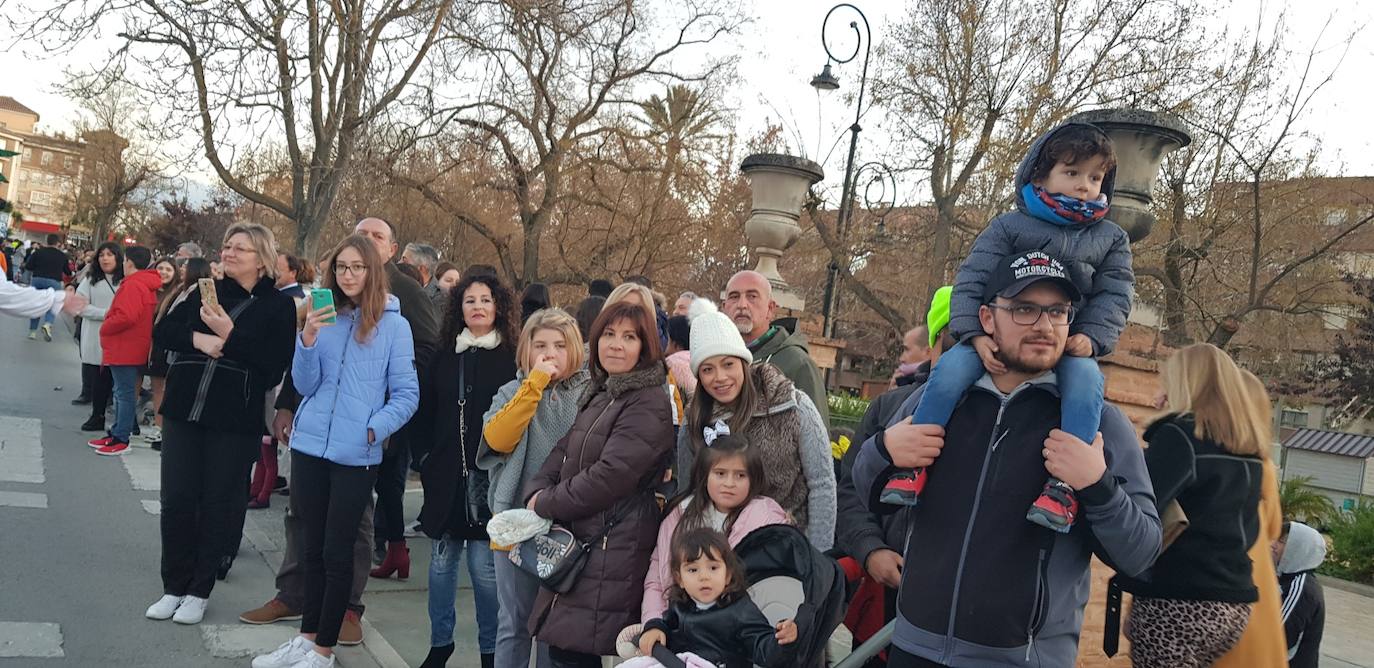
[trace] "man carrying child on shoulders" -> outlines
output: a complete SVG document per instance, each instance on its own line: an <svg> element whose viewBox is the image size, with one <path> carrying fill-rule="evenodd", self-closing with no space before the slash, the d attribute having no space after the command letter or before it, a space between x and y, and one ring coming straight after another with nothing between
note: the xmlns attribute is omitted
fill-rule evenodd
<svg viewBox="0 0 1374 668"><path fill-rule="evenodd" d="M1089 558L1094 551L1125 574L1138 574L1150 566L1160 549L1161 530L1141 450L1131 424L1114 406L1102 407L1100 431L1091 444L1059 429L1061 396L1054 368L1064 355L1075 303L1081 296L1056 257L1035 251L1004 258L988 282L989 293L978 314L982 328L996 348L1005 373L983 375L956 406L945 427L910 423L924 388L914 393L900 409L895 424L866 441L853 468L853 480L859 494L874 512L890 512L898 507L879 500L889 476L902 469L930 467L930 475L913 512L889 666L1072 666L1076 657L1083 607L1089 594ZM1066 533L1052 532L1026 520L1026 509L1041 493L1047 473L1072 488L1083 507L1082 518Z"/></svg>

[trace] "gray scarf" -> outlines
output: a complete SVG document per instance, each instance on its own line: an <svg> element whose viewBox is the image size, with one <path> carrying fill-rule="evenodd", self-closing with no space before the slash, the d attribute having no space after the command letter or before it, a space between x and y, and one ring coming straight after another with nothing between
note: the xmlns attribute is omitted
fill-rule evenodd
<svg viewBox="0 0 1374 668"><path fill-rule="evenodd" d="M484 438L478 450L477 466L490 473L489 505L494 513L521 507L521 496L526 483L537 473L559 441L573 425L579 410L579 401L591 378L585 367L571 376L546 388L541 396L538 407L515 448L509 455L491 451ZM483 419L484 425L513 398L528 375L522 370L516 378L499 389Z"/></svg>

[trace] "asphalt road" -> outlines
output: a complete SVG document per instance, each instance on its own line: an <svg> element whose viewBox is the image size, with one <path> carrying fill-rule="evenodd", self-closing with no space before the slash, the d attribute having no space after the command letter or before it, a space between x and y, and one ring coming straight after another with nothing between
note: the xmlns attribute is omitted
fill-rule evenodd
<svg viewBox="0 0 1374 668"><path fill-rule="evenodd" d="M251 512L243 548L227 581L216 583L204 622L194 627L147 620L143 610L160 596L159 454L143 446L122 457L99 457L85 443L94 435L78 431L90 409L69 404L79 391L79 360L75 343L59 320L52 343L26 340L27 321L0 315L0 666L248 666L248 656L271 649L296 631L293 622L264 627L241 625L236 616L272 598L285 499L274 495L273 510ZM409 583L378 583L366 617L382 620L408 641L404 660L369 621L364 646L341 650L338 664L352 667L413 665L428 649L428 621L423 601L429 542L417 540L415 573ZM460 638L460 652L449 665L465 665L460 657L468 638ZM412 517L418 509L418 493L407 502ZM459 634L476 635L469 626Z"/></svg>

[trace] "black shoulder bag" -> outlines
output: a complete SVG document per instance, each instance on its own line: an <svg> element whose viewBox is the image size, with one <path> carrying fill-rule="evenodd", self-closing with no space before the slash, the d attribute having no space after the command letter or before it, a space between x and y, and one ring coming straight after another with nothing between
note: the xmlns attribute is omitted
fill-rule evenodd
<svg viewBox="0 0 1374 668"><path fill-rule="evenodd" d="M467 427L465 417L465 409L467 390L465 375L467 361L460 353L459 360L458 393L460 452L464 482L467 519L471 526L485 526L492 516L488 499L488 494L490 485L488 472L480 469L470 469L467 464L466 443Z"/></svg>

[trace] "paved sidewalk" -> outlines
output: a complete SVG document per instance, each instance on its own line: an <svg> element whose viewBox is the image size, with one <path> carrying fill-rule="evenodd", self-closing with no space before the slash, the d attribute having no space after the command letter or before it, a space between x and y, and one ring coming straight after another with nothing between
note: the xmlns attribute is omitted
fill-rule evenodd
<svg viewBox="0 0 1374 668"><path fill-rule="evenodd" d="M1322 646L1321 668L1374 668L1374 588L1346 583L1334 582L1327 578L1322 578L1323 588L1326 604L1326 622Z"/></svg>
<svg viewBox="0 0 1374 668"><path fill-rule="evenodd" d="M430 639L427 606L427 577L431 542L427 537L407 538L412 564L408 580L370 578L363 599L366 609L364 616L365 641L363 645L377 665L388 668L419 665L428 653ZM281 561L281 551L284 547L283 517L288 498L273 494L269 509L250 510L245 529L245 550L250 546L260 553L274 571ZM456 605L455 651L447 665L455 667L478 665L477 635L472 592L463 563ZM423 497L419 482L411 479L405 498L405 516L408 524L418 516ZM286 627L294 623L278 623L278 627ZM352 668L355 664L347 661L346 666Z"/></svg>

